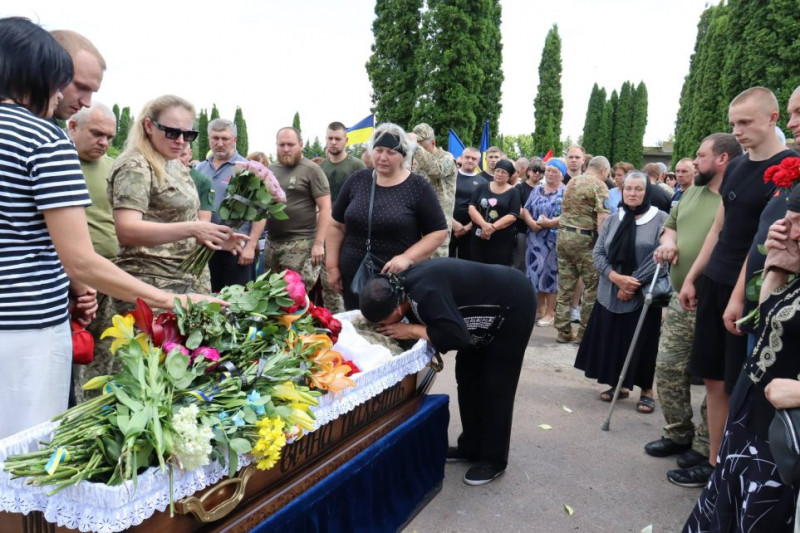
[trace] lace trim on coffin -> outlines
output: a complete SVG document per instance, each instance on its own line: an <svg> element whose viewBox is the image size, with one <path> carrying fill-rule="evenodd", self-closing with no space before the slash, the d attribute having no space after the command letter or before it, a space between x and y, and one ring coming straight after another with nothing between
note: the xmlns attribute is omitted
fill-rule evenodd
<svg viewBox="0 0 800 533"><path fill-rule="evenodd" d="M163 472L157 467L151 468L138 476L138 487L134 490L132 481L112 488L104 484L83 482L67 488L51 497L46 496L53 486L38 487L26 484L24 478L12 480L9 474L2 471L2 464L9 455L32 452L38 449L38 442L50 439L56 423L44 422L0 441L0 511L27 514L33 511L42 511L46 520L57 525L86 532L113 533L140 524L155 513L167 510L169 506L169 485L168 472ZM343 391L338 397L330 393L320 398L319 405L314 408L316 419L315 429L348 412L401 380L407 375L423 369L430 360L433 350L421 340L410 350L379 367L353 376L357 386ZM216 462L186 473L175 467L173 483L174 501L183 498L219 481L227 475L227 469ZM349 320L358 315L357 311L337 315L340 319ZM240 467L250 464L252 460L250 456L239 456Z"/></svg>

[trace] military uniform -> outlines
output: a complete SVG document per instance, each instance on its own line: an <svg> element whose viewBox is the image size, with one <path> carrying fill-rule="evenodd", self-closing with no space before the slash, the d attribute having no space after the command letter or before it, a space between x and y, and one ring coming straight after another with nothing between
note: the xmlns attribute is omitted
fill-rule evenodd
<svg viewBox="0 0 800 533"><path fill-rule="evenodd" d="M431 153L418 146L414 153L414 171L424 177L433 187L438 200L445 215L448 230L446 239L434 252L433 257L449 257L449 241L452 229L452 215L455 203L456 180L458 169L452 154L437 147L438 153Z"/></svg>
<svg viewBox="0 0 800 533"><path fill-rule="evenodd" d="M598 273L593 263L592 253L597 236L597 215L602 213L609 214L604 202L608 197L608 189L603 182L588 174L582 174L570 180L564 191L556 246L558 269L558 295L554 325L563 339L572 336L570 317L571 301L579 279L583 279L584 285L581 313L581 321L578 331L577 338L581 339L596 298L598 282Z"/></svg>

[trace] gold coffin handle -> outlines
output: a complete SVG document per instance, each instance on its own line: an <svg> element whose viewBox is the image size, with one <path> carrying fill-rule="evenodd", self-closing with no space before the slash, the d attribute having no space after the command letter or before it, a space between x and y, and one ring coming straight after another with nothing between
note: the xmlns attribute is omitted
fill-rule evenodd
<svg viewBox="0 0 800 533"><path fill-rule="evenodd" d="M194 496L187 497L176 502L176 510L182 514L194 514L199 521L206 523L215 521L223 518L233 511L244 498L247 482L255 471L256 465L252 464L241 471L240 475L226 480L217 484L199 498ZM207 500L212 499L218 492L223 490L229 485L237 485L235 491L230 497L213 508L207 510L205 505Z"/></svg>

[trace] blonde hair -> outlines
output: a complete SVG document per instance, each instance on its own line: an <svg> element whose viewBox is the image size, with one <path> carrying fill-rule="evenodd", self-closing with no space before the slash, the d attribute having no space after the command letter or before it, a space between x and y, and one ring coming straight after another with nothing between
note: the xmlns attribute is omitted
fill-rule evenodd
<svg viewBox="0 0 800 533"><path fill-rule="evenodd" d="M85 51L91 54L97 59L102 71L106 70L106 63L103 57L97 48L84 36L76 32L69 30L54 30L50 32L56 40L67 52L73 60L79 51Z"/></svg>
<svg viewBox="0 0 800 533"><path fill-rule="evenodd" d="M165 167L167 162L163 156L156 151L144 127L145 120L158 121L161 113L170 108L181 107L187 110L194 116L195 110L191 103L180 97L173 95L163 95L146 103L130 130L123 153L119 157L118 161L124 160L134 153L138 152L145 158L152 168L156 178L161 179L165 173Z"/></svg>

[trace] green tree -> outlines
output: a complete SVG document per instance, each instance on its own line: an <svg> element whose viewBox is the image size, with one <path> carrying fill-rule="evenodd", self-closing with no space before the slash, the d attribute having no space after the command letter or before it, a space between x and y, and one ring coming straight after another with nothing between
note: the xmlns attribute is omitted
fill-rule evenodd
<svg viewBox="0 0 800 533"><path fill-rule="evenodd" d="M634 102L630 141L631 164L638 168L642 168L643 159L644 137L646 129L648 112L648 98L646 86L642 80L633 92Z"/></svg>
<svg viewBox="0 0 800 533"><path fill-rule="evenodd" d="M303 133L302 132L300 121L300 117L299 112L296 112L293 117L292 126L294 128L299 132Z"/></svg>
<svg viewBox="0 0 800 533"><path fill-rule="evenodd" d="M237 135L236 150L240 155L245 156L248 154L249 142L248 140L247 125L242 112L241 108L237 106L236 109L234 119L234 123L237 129Z"/></svg>
<svg viewBox="0 0 800 533"><path fill-rule="evenodd" d="M587 108L583 131L582 144L586 151L595 155L606 155L607 151L603 151L604 147L601 140L601 134L603 127L603 116L606 103L606 91L595 83L592 89Z"/></svg>
<svg viewBox="0 0 800 533"><path fill-rule="evenodd" d="M374 42L371 48L372 54L365 66L372 86L372 110L380 122L394 122L406 128L411 123L417 95L417 89L420 79L416 53L420 47L420 28L422 0L377 0L375 7L376 16L372 26Z"/></svg>
<svg viewBox="0 0 800 533"><path fill-rule="evenodd" d="M478 114L483 114L479 95L484 77L478 44L476 24L477 18L472 8L476 1L465 2L461 0L428 0L428 9L422 20L423 53L419 54L421 71L429 74L420 79L418 100L412 116L411 125L421 122L428 122L437 134L438 143L446 149L448 140L447 132L451 127L466 144L473 144Z"/></svg>
<svg viewBox="0 0 800 533"><path fill-rule="evenodd" d="M613 148L614 156L618 161L621 160L633 163L632 147L634 118L634 89L629 81L625 81L620 90L615 127L615 136L613 139Z"/></svg>
<svg viewBox="0 0 800 533"><path fill-rule="evenodd" d="M318 137L315 137L313 144L309 139L304 143L303 150L303 154L305 158L311 159L318 156L323 157L325 156L324 149Z"/></svg>
<svg viewBox="0 0 800 533"><path fill-rule="evenodd" d="M131 124L133 123L133 118L130 113L130 107L124 107L120 113L120 117L118 121L117 130L117 134L112 143L112 144L117 150L121 151L123 150L127 139Z"/></svg>
<svg viewBox="0 0 800 533"><path fill-rule="evenodd" d="M563 100L561 90L561 74L562 70L561 51L561 42L557 25L554 25L547 34L539 66L539 84L537 94L534 100L534 112L535 130L533 134L533 144L535 152L544 154L552 149L557 154L561 145L560 137L563 111Z"/></svg>
<svg viewBox="0 0 800 533"><path fill-rule="evenodd" d="M480 140L482 135L484 122L489 119L490 144L495 144L493 138L499 134L498 120L501 113L502 85L504 78L502 67L502 41L500 32L502 15L502 9L499 0L474 0L470 2L452 2L458 5L465 5L462 9L473 16L473 30L463 37L475 39L478 49L476 60L483 75L479 80L479 84L476 95L478 102L474 132L469 138Z"/></svg>
<svg viewBox="0 0 800 533"><path fill-rule="evenodd" d="M198 124L197 128L199 132L197 140L197 147L195 151L195 158L201 160L205 159L210 147L208 136L208 130L209 118L205 109L201 109L197 122Z"/></svg>
<svg viewBox="0 0 800 533"><path fill-rule="evenodd" d="M112 108L112 111L115 117L116 124L117 128L117 132L119 131L120 111L119 105L115 103ZM114 145L113 140L112 142L112 148Z"/></svg>
<svg viewBox="0 0 800 533"><path fill-rule="evenodd" d="M209 121L212 121L217 119L220 118L220 114L215 103L213 104L212 105L212 109L209 117Z"/></svg>
<svg viewBox="0 0 800 533"><path fill-rule="evenodd" d="M617 96L615 90L609 99L604 102L600 126L597 133L596 152L591 152L600 155L605 155L613 165L614 159L612 137L616 115L616 106Z"/></svg>

